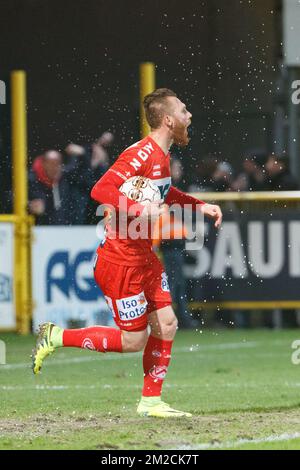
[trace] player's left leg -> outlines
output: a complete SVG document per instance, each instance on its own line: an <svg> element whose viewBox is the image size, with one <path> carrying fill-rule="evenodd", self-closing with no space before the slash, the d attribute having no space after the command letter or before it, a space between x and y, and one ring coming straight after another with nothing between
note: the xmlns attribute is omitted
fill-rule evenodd
<svg viewBox="0 0 300 470"><path fill-rule="evenodd" d="M74 347L92 350L103 353L108 352L114 352L123 353L140 351L144 348L148 338L146 326L145 329L138 331L123 331L119 329L103 326L95 326L78 329L63 329L49 322L44 324L40 328L37 343L32 355L33 363L33 370L34 374L40 373L43 362L46 357L54 352L57 348L64 347Z"/></svg>
<svg viewBox="0 0 300 470"><path fill-rule="evenodd" d="M62 347L75 347L87 349L105 353L109 351L118 352L122 352L122 334L120 329L101 326L95 326L87 328L68 330L55 325L51 322L40 325L36 346L32 354L32 366L34 374L38 374L40 372L44 359L55 351L55 349Z"/></svg>
<svg viewBox="0 0 300 470"><path fill-rule="evenodd" d="M149 313L148 319L151 330L144 352L143 358L144 378L144 384L141 399L137 411L139 415L144 416L168 418L169 417L191 417L192 414L173 409L167 404L161 400L161 396L163 383L166 376L171 357L171 353L173 342L177 328L177 320L171 305L169 305Z"/></svg>
<svg viewBox="0 0 300 470"><path fill-rule="evenodd" d="M118 328L102 326L95 326L79 329L64 329L51 323L41 325L36 345L32 355L33 371L36 375L40 372L44 359L49 355L53 353L56 348L63 347L75 347L93 350L100 352L130 352L142 350L148 338L147 329L146 302L140 283L142 276L136 267L121 266L106 262L99 256L95 265L95 279L107 301L112 311L114 319ZM133 312L131 307L132 303L139 306ZM126 308L120 307L123 301ZM127 318L130 312L131 318Z"/></svg>

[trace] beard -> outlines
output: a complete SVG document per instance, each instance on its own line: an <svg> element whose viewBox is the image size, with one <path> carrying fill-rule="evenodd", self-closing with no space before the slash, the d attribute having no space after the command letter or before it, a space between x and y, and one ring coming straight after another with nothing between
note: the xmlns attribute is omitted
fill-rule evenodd
<svg viewBox="0 0 300 470"><path fill-rule="evenodd" d="M173 132L173 138L174 144L175 144L180 147L184 147L187 146L190 140L187 129L186 125L177 122L174 127Z"/></svg>

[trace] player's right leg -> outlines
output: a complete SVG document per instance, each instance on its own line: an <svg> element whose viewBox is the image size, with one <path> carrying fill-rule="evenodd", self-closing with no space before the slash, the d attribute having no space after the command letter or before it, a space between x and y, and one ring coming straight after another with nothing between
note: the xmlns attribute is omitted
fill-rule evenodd
<svg viewBox="0 0 300 470"><path fill-rule="evenodd" d="M144 384L141 399L138 406L137 411L140 416L150 417L171 418L191 417L190 413L171 408L168 404L162 401L161 397L163 384L166 377L170 361L173 342L177 328L177 319L172 307L172 301L166 276L162 265L157 258L152 262L151 271L148 281L145 286L145 293L148 299L148 320L151 331L143 354Z"/></svg>
<svg viewBox="0 0 300 470"><path fill-rule="evenodd" d="M141 416L147 417L170 418L192 417L191 413L178 410L173 408L161 399L162 388L168 369L170 361L173 342L176 333L177 325L177 320L171 305L152 311L148 316L151 332L143 356L144 380L144 385L140 402L137 409L137 413Z"/></svg>

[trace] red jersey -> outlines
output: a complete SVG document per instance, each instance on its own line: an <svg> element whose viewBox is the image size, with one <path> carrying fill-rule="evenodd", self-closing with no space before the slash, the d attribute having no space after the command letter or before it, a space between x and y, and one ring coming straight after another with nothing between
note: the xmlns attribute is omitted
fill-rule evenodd
<svg viewBox="0 0 300 470"><path fill-rule="evenodd" d="M160 189L161 197L167 204L178 203L183 206L185 204L192 204L195 209L203 202L185 194L171 186L170 163L170 152L166 155L157 143L149 136L131 146L121 153L117 160L93 188L91 194L92 198L103 204L110 204L118 210L119 208L120 196L124 197L118 188L128 179L134 176L143 176L152 180ZM152 250L152 240L139 238L134 240L130 238L123 239L118 237L108 224L106 227L106 238L99 246L98 251L104 259L113 263L126 266L132 266L147 265L155 255ZM127 206L127 211L133 204L140 208L141 213L144 207L126 198Z"/></svg>

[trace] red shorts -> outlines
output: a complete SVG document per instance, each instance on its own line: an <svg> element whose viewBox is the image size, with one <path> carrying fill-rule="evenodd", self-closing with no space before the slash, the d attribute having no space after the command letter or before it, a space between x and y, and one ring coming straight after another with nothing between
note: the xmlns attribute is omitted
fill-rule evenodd
<svg viewBox="0 0 300 470"><path fill-rule="evenodd" d="M147 327L148 321L148 314L165 306L172 305L172 301L169 289L167 277L163 267L156 255L153 255L153 261L146 266L124 266L111 263L102 258L100 253L94 265L94 271L95 281L102 291L111 310L116 324L123 330L130 331L142 331Z"/></svg>

